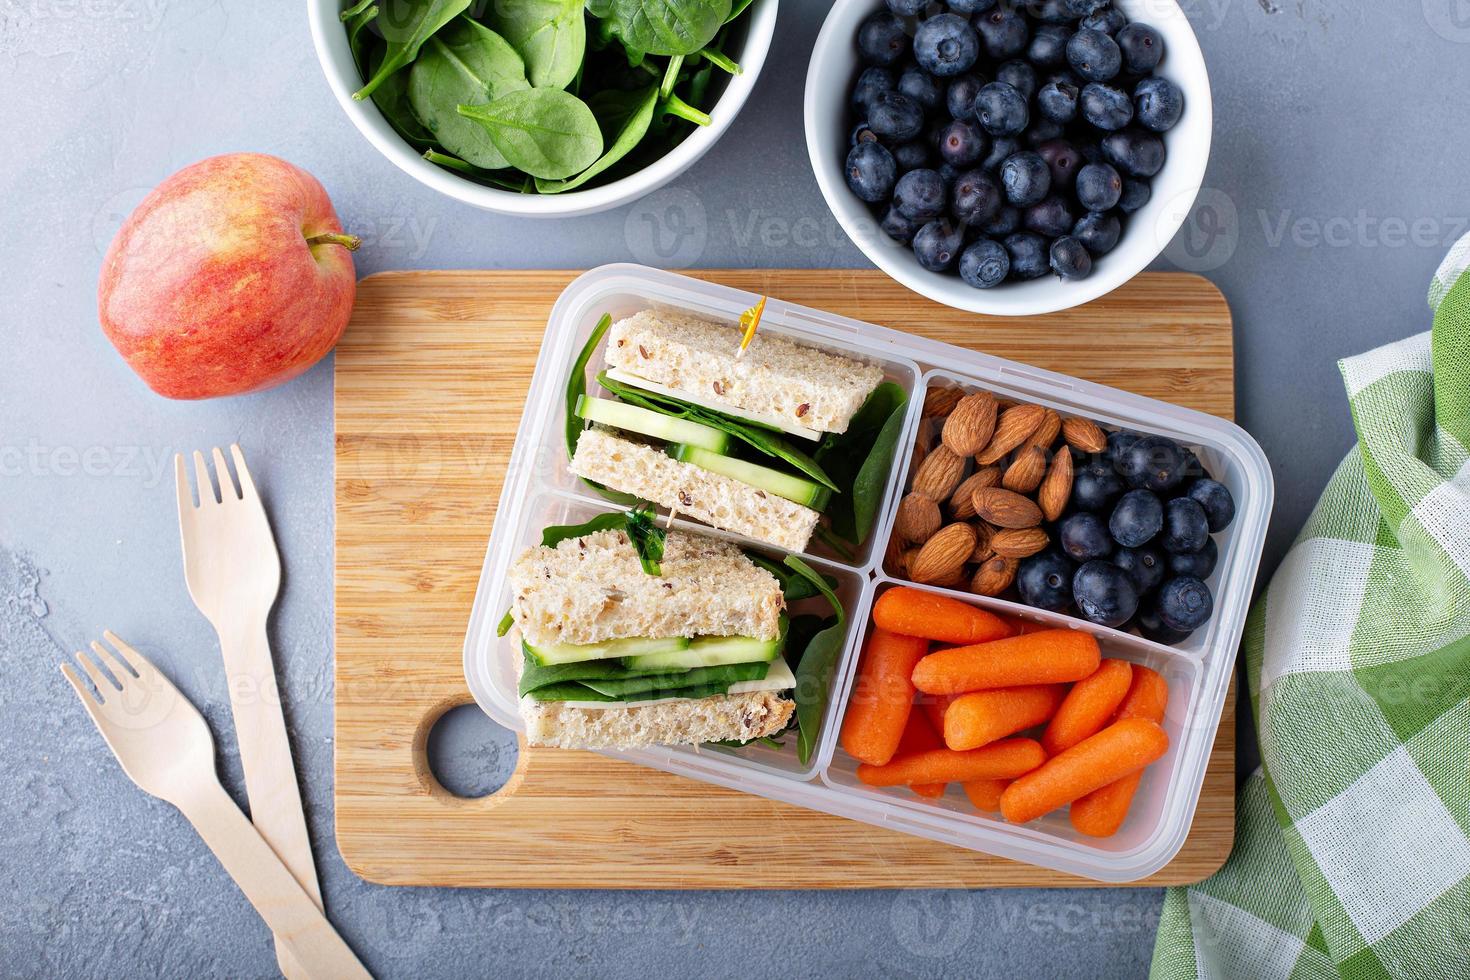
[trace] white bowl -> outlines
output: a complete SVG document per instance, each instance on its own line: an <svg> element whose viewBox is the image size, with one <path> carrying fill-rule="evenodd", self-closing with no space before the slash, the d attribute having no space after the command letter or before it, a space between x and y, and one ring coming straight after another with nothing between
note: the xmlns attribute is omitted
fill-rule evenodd
<svg viewBox="0 0 1470 980"><path fill-rule="evenodd" d="M730 78L723 94L710 112L711 125L697 128L671 151L636 173L607 184L552 195L524 194L483 186L430 163L396 133L371 100L355 101L351 95L363 85L349 48L346 30L339 17L342 0L308 0L308 16L316 52L330 87L347 116L370 143L400 169L423 184L460 201L493 212L532 217L586 215L623 205L654 191L680 175L710 149L730 125L748 97L763 67L774 33L779 0L756 0L744 15L746 36L743 48L731 55L742 65L743 73Z"/></svg>
<svg viewBox="0 0 1470 980"><path fill-rule="evenodd" d="M889 238L879 227L878 218L848 189L843 170L852 123L848 96L860 66L854 37L861 20L882 6L882 0L847 0L834 4L817 39L808 70L804 104L805 132L811 163L825 200L848 235L870 260L896 280L923 296L952 307L982 314L1020 316L1049 313L1083 304L1114 290L1147 267L1171 241L1191 210L1204 178L1212 135L1212 101L1207 71L1196 36L1176 0L1114 0L1114 5L1130 18L1156 27L1164 37L1167 55L1156 74L1170 79L1184 91L1185 111L1179 123L1164 136L1168 157L1162 170L1153 180L1151 202L1128 218L1117 248L1097 260L1089 278L1065 282L1051 275L1027 282L1009 282L988 290L971 288L956 275L930 272L918 264L911 249Z"/></svg>

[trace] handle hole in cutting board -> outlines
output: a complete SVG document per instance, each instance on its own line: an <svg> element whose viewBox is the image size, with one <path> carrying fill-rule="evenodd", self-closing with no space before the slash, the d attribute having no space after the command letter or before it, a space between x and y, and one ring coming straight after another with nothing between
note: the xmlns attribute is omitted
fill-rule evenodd
<svg viewBox="0 0 1470 980"><path fill-rule="evenodd" d="M460 800L478 800L492 796L518 780L521 769L519 740L516 733L498 725L472 702L450 707L433 720L428 720L424 754L429 778L447 793Z"/></svg>

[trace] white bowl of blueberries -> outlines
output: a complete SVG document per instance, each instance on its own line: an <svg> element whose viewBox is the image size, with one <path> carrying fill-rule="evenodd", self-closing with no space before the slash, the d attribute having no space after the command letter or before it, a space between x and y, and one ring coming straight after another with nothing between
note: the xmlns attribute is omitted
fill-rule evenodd
<svg viewBox="0 0 1470 980"><path fill-rule="evenodd" d="M835 4L818 37L808 72L804 111L808 150L822 193L845 231L876 265L914 291L952 307L994 315L1034 315L1070 308L1104 295L1131 279L1161 253L1181 227L1203 182L1211 142L1212 104L1204 58L1185 14L1172 0L848 0Z"/></svg>

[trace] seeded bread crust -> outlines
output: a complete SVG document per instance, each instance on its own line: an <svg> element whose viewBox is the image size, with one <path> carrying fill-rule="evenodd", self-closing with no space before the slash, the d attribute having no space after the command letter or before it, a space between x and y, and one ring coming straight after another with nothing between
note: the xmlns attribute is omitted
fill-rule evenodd
<svg viewBox="0 0 1470 980"><path fill-rule="evenodd" d="M512 616L524 639L533 645L556 643L584 644L628 637L749 636L768 641L777 637L784 600L777 578L755 564L732 543L678 531L668 532L659 576L647 575L642 568L636 551L623 532L607 530L560 542L555 548L537 546L526 550L512 563L508 577L513 591Z"/></svg>
<svg viewBox="0 0 1470 980"><path fill-rule="evenodd" d="M769 333L758 332L743 356L736 357L742 333L739 327L717 323L672 310L644 310L611 325L605 355L608 365L676 389L691 392L733 408L776 416L818 431L841 433L884 375L880 367L795 343Z"/></svg>
<svg viewBox="0 0 1470 980"><path fill-rule="evenodd" d="M534 746L598 749L633 749L652 745L693 744L731 739L744 740L772 735L785 728L794 710L794 703L774 692L726 695L625 708L592 709L573 707L561 702L539 702L523 697L519 707L527 725L527 741Z"/></svg>
<svg viewBox="0 0 1470 980"><path fill-rule="evenodd" d="M617 490L627 492L725 531L741 534L796 553L805 549L820 516L817 511L723 475L672 458L663 452L595 427L582 432L570 468L572 473Z"/></svg>

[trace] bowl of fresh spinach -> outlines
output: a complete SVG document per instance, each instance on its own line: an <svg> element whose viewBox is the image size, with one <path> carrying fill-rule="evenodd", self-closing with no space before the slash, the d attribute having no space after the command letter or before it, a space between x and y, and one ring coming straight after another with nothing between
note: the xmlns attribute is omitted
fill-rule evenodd
<svg viewBox="0 0 1470 980"><path fill-rule="evenodd" d="M596 212L633 201L674 179L703 155L731 123L755 85L773 36L778 0L309 0L309 15L315 47L333 93L361 133L394 164L424 185L486 210L528 216L564 216Z"/></svg>

